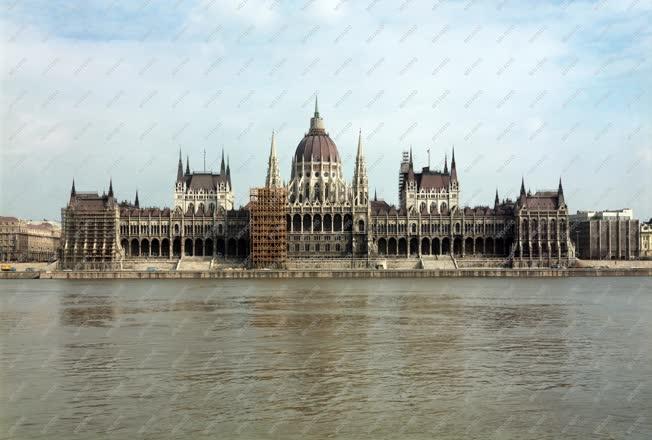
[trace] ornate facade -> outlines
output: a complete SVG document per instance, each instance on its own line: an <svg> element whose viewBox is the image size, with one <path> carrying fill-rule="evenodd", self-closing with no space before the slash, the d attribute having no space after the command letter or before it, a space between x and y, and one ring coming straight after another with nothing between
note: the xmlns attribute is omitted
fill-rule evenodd
<svg viewBox="0 0 652 440"><path fill-rule="evenodd" d="M412 152L404 152L398 175L399 205L394 206L376 198L370 199L362 136L358 135L356 154L351 183L345 179L340 155L326 128L315 100L315 109L307 132L298 144L292 158L289 183L281 182L275 134L271 140L264 188L283 190L286 233L281 234L288 258L298 260L309 258L343 259L444 258L493 261L494 265L537 266L566 265L575 256L568 232L568 214L561 183L556 191L526 192L524 181L518 198L500 200L497 191L493 206L463 207L460 203L460 182L453 150L449 171L447 158L442 169L432 169L428 166L415 171ZM171 208L141 208L137 194L133 203L116 201L111 182L108 195L76 193L73 187L69 204L62 211L64 230L63 266L73 268L84 262L90 267L118 266L121 261L136 259L173 260L188 257L246 261L250 247L250 233L250 213L248 207L235 210L229 163L222 160L219 174L209 171L191 172L188 158L184 170L180 152Z"/></svg>
<svg viewBox="0 0 652 440"><path fill-rule="evenodd" d="M288 210L287 214L288 254L290 258L300 258L312 256L329 257L366 256L368 251L367 225L369 221L368 182L361 138L359 134L353 181L350 185L344 178L343 167L337 147L326 131L324 122L319 113L317 101L315 101L315 110L310 122L310 128L296 148L291 167L291 178L288 184ZM273 149L270 157L270 163L275 163L277 159L271 157L274 153Z"/></svg>
<svg viewBox="0 0 652 440"><path fill-rule="evenodd" d="M218 209L229 210L234 209L234 196L231 183L230 167L228 161L225 167L224 153L222 153L220 173L206 172L191 172L188 157L184 173L180 151L174 195L174 209L184 213L190 211L200 214L204 212L213 213Z"/></svg>

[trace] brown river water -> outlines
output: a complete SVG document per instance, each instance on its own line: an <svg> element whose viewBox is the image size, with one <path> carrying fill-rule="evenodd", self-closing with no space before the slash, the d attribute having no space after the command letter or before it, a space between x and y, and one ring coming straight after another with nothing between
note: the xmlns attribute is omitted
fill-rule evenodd
<svg viewBox="0 0 652 440"><path fill-rule="evenodd" d="M222 280L104 281L0 280L0 439L158 439L162 438L233 439L411 438L428 439L652 439L652 278L574 278L570 279L293 280L273 281Z"/></svg>

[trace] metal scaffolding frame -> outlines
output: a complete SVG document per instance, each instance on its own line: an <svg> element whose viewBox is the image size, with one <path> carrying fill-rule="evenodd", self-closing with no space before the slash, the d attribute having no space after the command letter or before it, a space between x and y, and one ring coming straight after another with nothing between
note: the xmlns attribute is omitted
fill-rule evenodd
<svg viewBox="0 0 652 440"><path fill-rule="evenodd" d="M287 260L287 225L286 221L287 189L272 187L261 187L250 190L250 263L253 268L285 268Z"/></svg>

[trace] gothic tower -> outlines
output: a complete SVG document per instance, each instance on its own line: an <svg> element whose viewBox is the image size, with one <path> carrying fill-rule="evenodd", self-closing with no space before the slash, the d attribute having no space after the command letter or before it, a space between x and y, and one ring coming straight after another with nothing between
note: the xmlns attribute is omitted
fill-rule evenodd
<svg viewBox="0 0 652 440"><path fill-rule="evenodd" d="M268 162L268 167L266 180L265 185L267 187L272 187L277 188L282 186L276 151L275 138L275 134L276 133L272 132L270 151Z"/></svg>
<svg viewBox="0 0 652 440"><path fill-rule="evenodd" d="M361 137L361 130L359 134L358 144L352 185L353 189L354 205L368 205L368 180Z"/></svg>

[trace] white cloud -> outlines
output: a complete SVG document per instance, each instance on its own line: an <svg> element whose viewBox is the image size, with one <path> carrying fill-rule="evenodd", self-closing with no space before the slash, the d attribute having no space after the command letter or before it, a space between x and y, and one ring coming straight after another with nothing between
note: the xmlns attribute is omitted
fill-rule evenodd
<svg viewBox="0 0 652 440"><path fill-rule="evenodd" d="M54 183L44 190L21 184L26 203L2 203L2 210L33 217L53 216L64 200L73 174L83 188L103 187L112 175L120 197L130 197L138 186L146 203L169 205L178 147L191 154L191 164L198 164L204 147L214 161L224 145L231 156L238 202L246 203L247 187L258 183L253 176L263 175L270 129L277 128L283 178L288 178L290 156L307 127L313 93L319 90L321 111L343 157L353 157L358 126L364 129L371 186L391 202L397 198L395 177L401 150L412 143L418 165L426 165L426 148L431 147L433 165L454 145L462 173L463 200L468 203L490 203L497 185L502 196L515 195L523 173L532 187L554 187L561 173L569 190L582 187L588 196L569 200L572 208L605 208L586 205L608 186L617 187L603 201L614 206L627 199L628 188L618 186L623 177L649 182L650 161L625 173L631 157L637 157L641 143L650 138L650 109L640 91L650 89L650 63L640 61L651 41L646 29L629 35L627 23L634 33L648 13L641 3L628 12L611 6L595 10L589 2L573 2L564 10L546 4L529 11L509 2L500 10L481 2L445 2L434 11L425 3L407 2L401 10L395 3L311 2L290 7L282 3L249 1L203 1L185 10L164 11L170 29L142 38L130 29L125 38L73 38L14 16L7 19L2 76L2 195L8 194L7 185L41 179ZM649 198L640 200L642 213L652 214ZM106 24L102 35L121 34ZM354 167L351 159L343 164L348 175Z"/></svg>

